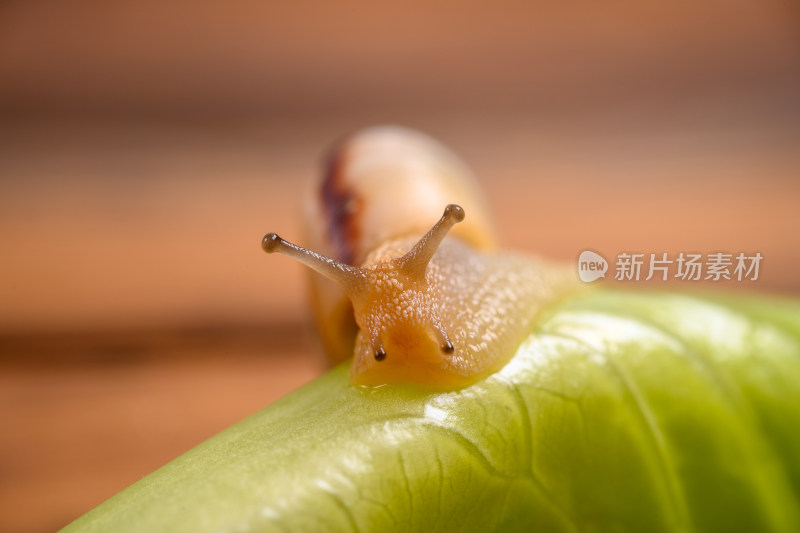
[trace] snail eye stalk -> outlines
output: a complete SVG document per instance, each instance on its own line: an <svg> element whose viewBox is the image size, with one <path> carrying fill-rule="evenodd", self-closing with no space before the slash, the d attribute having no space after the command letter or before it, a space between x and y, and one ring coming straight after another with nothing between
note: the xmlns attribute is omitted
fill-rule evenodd
<svg viewBox="0 0 800 533"><path fill-rule="evenodd" d="M339 262L285 240L276 234L271 232L264 236L262 240L262 249L268 253L278 253L291 257L307 266L341 286L351 297L365 290L367 286L366 276L362 269Z"/></svg>
<svg viewBox="0 0 800 533"><path fill-rule="evenodd" d="M398 260L402 271L413 279L420 279L424 277L426 268L442 241L454 224L464 220L465 216L463 208L455 204L449 204L445 209L441 218L415 245L411 250Z"/></svg>

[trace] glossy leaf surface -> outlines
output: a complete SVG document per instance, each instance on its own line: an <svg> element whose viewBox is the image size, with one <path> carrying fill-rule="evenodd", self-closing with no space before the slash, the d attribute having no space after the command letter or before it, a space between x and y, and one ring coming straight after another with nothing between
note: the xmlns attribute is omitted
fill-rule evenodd
<svg viewBox="0 0 800 533"><path fill-rule="evenodd" d="M409 387L357 388L349 386L345 365L204 443L129 488L67 527L66 531L516 531L800 531L800 305L780 301L598 291L585 293L549 310L505 369L466 389L442 394Z"/></svg>

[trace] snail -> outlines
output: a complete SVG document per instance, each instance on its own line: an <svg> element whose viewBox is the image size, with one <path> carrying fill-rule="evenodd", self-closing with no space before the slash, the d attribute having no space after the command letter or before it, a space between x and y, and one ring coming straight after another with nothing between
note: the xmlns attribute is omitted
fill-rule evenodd
<svg viewBox="0 0 800 533"><path fill-rule="evenodd" d="M380 385L405 382L443 389L459 389L502 368L534 328L536 317L542 308L575 285L575 280L562 267L533 257L497 252L494 233L474 178L464 164L444 146L422 133L394 126L377 126L347 137L332 149L321 185L313 191L306 215L308 249L285 240L271 232L262 239L263 250L289 256L312 268L311 293L315 317L326 352L334 363L353 356L350 374L353 385Z"/></svg>

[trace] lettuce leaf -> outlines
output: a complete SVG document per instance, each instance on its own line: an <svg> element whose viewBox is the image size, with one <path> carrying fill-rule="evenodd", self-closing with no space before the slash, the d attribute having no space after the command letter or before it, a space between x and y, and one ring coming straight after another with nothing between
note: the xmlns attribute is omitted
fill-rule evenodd
<svg viewBox="0 0 800 533"><path fill-rule="evenodd" d="M209 440L130 487L65 528L66 532L115 531L475 531L800 531L800 303L779 300L597 290L583 293L543 313L534 331L503 370L472 386L455 392L433 392L413 387L358 388L349 386L346 364Z"/></svg>

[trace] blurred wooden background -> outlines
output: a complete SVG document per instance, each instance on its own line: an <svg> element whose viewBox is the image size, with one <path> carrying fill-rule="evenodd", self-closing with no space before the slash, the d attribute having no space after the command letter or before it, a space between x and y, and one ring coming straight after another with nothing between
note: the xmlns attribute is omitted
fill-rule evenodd
<svg viewBox="0 0 800 533"><path fill-rule="evenodd" d="M301 193L318 173L318 159L333 139L362 126L390 122L421 129L442 140L465 158L480 177L506 246L571 261L586 247L613 257L617 252L759 251L765 257L759 282L723 284L725 289L798 294L800 158L800 8L784 0L644 3L447 2L380 5L363 1L316 3L83 0L67 3L32 0L0 3L0 421L0 531L54 531L163 463L324 371L305 313L304 271L284 258L263 256L258 241L267 230L298 240ZM669 288L694 287L671 281Z"/></svg>

